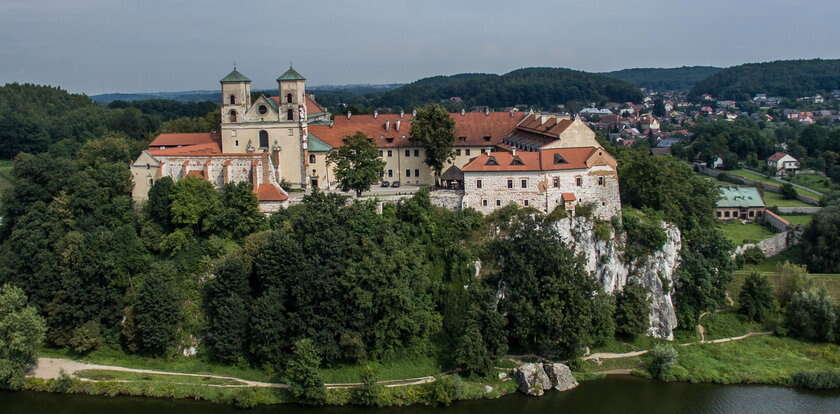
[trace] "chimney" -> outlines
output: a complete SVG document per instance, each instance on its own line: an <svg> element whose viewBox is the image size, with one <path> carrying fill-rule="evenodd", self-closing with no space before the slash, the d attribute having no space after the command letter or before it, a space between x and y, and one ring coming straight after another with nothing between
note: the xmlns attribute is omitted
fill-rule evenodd
<svg viewBox="0 0 840 414"><path fill-rule="evenodd" d="M417 111L418 110L414 109L412 111L412 117L416 117L417 113Z"/></svg>
<svg viewBox="0 0 840 414"><path fill-rule="evenodd" d="M403 118L405 113L404 114L404 110L401 109L400 113L400 117L401 119Z"/></svg>
<svg viewBox="0 0 840 414"><path fill-rule="evenodd" d="M351 119L352 113L352 112L348 110L346 116L348 120Z"/></svg>
<svg viewBox="0 0 840 414"><path fill-rule="evenodd" d="M465 114L465 110L463 107L460 111L461 116L464 116Z"/></svg>
<svg viewBox="0 0 840 414"><path fill-rule="evenodd" d="M384 129L387 131L389 129L390 125L390 120L386 120L384 124Z"/></svg>
<svg viewBox="0 0 840 414"><path fill-rule="evenodd" d="M374 110L374 111L373 115L375 119L378 118L378 110Z"/></svg>
<svg viewBox="0 0 840 414"><path fill-rule="evenodd" d="M512 156L514 156L515 158L517 150L514 146L512 149Z"/></svg>
<svg viewBox="0 0 840 414"><path fill-rule="evenodd" d="M395 127L396 131L398 131L400 130L401 120L400 121L399 119L395 121Z"/></svg>
<svg viewBox="0 0 840 414"><path fill-rule="evenodd" d="M542 125L546 122L547 118L547 116L542 114L540 116L539 114L540 125Z"/></svg>
<svg viewBox="0 0 840 414"><path fill-rule="evenodd" d="M485 115L489 116L490 112L490 109L488 105L486 108L485 106Z"/></svg>

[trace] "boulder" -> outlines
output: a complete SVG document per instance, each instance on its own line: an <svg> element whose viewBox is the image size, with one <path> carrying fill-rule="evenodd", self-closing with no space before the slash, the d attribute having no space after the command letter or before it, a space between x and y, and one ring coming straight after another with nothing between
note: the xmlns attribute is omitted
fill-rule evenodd
<svg viewBox="0 0 840 414"><path fill-rule="evenodd" d="M572 374L570 369L567 365L560 363L545 363L543 368L553 387L555 389L559 391L564 391L572 389L578 386L578 383Z"/></svg>
<svg viewBox="0 0 840 414"><path fill-rule="evenodd" d="M521 365L512 373L517 382L519 391L528 395L535 396L542 396L545 391L552 388L552 383L545 371L542 364L532 363L526 363Z"/></svg>

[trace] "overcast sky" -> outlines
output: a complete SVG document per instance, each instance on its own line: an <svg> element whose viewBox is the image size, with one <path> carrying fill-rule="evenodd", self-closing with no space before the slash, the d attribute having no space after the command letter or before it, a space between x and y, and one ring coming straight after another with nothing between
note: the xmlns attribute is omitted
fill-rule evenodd
<svg viewBox="0 0 840 414"><path fill-rule="evenodd" d="M0 84L14 81L58 85L75 92L91 93L214 89L236 61L240 71L252 79L255 88L274 87L274 79L288 67L290 60L312 85L332 84L409 82L430 75L469 72L503 73L520 67L539 66L566 67L589 71L606 71L635 67L670 67L686 65L729 66L749 62L796 58L840 58L840 0L745 0L539 0L523 1L501 0L466 1L460 0L359 0L355 1L309 0L187 1L177 0L0 0Z"/></svg>

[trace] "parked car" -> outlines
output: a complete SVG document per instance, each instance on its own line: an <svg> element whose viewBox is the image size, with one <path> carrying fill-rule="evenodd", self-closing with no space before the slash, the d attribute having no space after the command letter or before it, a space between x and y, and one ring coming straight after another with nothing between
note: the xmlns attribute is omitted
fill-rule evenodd
<svg viewBox="0 0 840 414"><path fill-rule="evenodd" d="M385 188L390 187L390 183L387 181L382 181L381 183L381 187Z"/></svg>
<svg viewBox="0 0 840 414"><path fill-rule="evenodd" d="M400 181L393 181L391 184L391 188L396 188L400 187Z"/></svg>

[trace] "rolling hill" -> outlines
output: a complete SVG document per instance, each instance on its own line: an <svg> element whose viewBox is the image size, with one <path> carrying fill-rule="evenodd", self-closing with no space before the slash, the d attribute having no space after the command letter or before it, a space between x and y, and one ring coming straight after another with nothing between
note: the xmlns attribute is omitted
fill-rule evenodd
<svg viewBox="0 0 840 414"><path fill-rule="evenodd" d="M676 68L635 68L603 73L603 75L631 83L641 88L660 90L685 90L690 89L697 83L719 72L722 68L707 66L684 66Z"/></svg>
<svg viewBox="0 0 840 414"><path fill-rule="evenodd" d="M813 59L811 60L786 60L770 62L745 64L725 69L696 84L690 93L690 97L695 98L703 94L708 93L720 99L746 100L752 97L757 93L767 93L768 95L795 98L829 92L834 89L840 89L840 59L831 60Z"/></svg>

